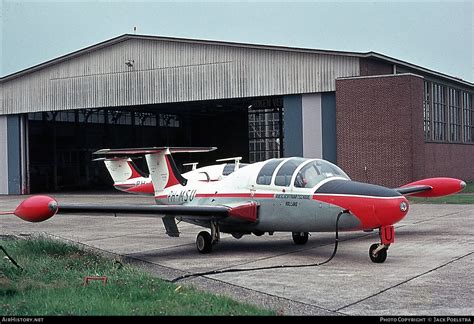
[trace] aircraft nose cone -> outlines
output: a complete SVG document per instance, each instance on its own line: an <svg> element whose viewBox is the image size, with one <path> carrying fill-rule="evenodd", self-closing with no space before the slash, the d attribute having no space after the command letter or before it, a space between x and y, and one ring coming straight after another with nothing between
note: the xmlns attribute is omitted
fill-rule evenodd
<svg viewBox="0 0 474 324"><path fill-rule="evenodd" d="M462 181L460 182L461 190L463 190L466 186L466 182Z"/></svg>

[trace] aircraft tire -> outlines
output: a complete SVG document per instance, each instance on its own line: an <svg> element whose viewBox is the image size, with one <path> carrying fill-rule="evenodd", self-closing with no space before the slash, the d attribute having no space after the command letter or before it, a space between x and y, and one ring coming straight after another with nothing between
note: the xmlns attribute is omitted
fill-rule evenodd
<svg viewBox="0 0 474 324"><path fill-rule="evenodd" d="M293 240L296 245L303 245L307 243L309 237L309 233L307 232L293 232L292 235Z"/></svg>
<svg viewBox="0 0 474 324"><path fill-rule="evenodd" d="M196 242L196 246L198 251L203 254L210 253L212 250L212 239L211 235L207 232L206 231L202 231L197 235Z"/></svg>
<svg viewBox="0 0 474 324"><path fill-rule="evenodd" d="M372 244L370 248L369 249L369 256L372 262L377 263L384 263L387 257L387 249L385 248L378 252L377 255L374 256L372 252L381 244Z"/></svg>

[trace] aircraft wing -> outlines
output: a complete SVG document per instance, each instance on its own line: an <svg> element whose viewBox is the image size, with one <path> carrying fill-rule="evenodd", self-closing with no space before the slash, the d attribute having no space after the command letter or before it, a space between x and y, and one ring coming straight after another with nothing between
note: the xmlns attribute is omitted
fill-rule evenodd
<svg viewBox="0 0 474 324"><path fill-rule="evenodd" d="M165 205L143 204L89 204L59 203L54 199L48 196L39 195L33 196L25 200L12 212L7 212L3 214L13 214L27 221L34 222L41 222L51 217L56 214L69 214L92 215L104 214L123 215L129 215L147 217L158 217L162 218L171 217L178 217L181 219L200 219L204 221L213 219L231 217L242 221L255 222L257 218L258 203L251 201L244 201L238 204L227 205L207 205L201 206L191 205Z"/></svg>
<svg viewBox="0 0 474 324"><path fill-rule="evenodd" d="M436 177L438 178L428 178L409 183L393 190L397 191L403 195L411 195L419 197L439 197L448 195L456 193L461 191L465 188L466 184L464 181L458 179L452 178Z"/></svg>
<svg viewBox="0 0 474 324"><path fill-rule="evenodd" d="M403 195L410 195L419 193L431 190L434 189L430 186L426 185L415 185L417 186L412 186L397 188L393 190L397 191Z"/></svg>
<svg viewBox="0 0 474 324"><path fill-rule="evenodd" d="M183 216L184 217L188 216L194 218L206 218L206 216L218 218L228 217L232 208L224 206L198 206L176 205L162 205L128 204L116 204L112 205L102 204L67 204L59 203L57 209L57 214L79 214L83 215L92 214L96 215L99 214L128 214L139 217Z"/></svg>

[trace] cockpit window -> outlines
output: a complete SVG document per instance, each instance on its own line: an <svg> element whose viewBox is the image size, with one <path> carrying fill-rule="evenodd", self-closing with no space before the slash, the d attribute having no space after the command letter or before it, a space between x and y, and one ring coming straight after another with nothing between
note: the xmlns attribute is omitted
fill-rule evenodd
<svg viewBox="0 0 474 324"><path fill-rule="evenodd" d="M311 188L317 185L321 181L328 178L333 177L341 177L345 178L349 180L349 178L340 168L333 164L323 160L316 160L304 166L297 174L294 182L294 186L300 188Z"/></svg>
<svg viewBox="0 0 474 324"><path fill-rule="evenodd" d="M258 184L265 185L270 185L273 173L277 167L283 160L284 159L272 159L263 166L258 174L256 183Z"/></svg>
<svg viewBox="0 0 474 324"><path fill-rule="evenodd" d="M275 180L275 185L280 186L289 186L291 183L291 179L293 175L294 172L299 165L305 161L306 161L306 159L300 158L293 158L284 163L280 169L278 171Z"/></svg>

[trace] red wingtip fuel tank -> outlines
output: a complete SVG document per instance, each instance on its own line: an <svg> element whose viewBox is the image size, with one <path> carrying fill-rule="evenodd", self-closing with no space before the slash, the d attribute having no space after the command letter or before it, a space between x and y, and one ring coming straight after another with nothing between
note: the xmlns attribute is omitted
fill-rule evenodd
<svg viewBox="0 0 474 324"><path fill-rule="evenodd" d="M429 186L433 189L424 192L413 194L411 196L422 197L439 197L448 195L456 193L461 191L465 188L466 184L464 181L458 179L452 178L439 177L435 178L429 178L413 182L405 185L400 188L415 186L420 185Z"/></svg>
<svg viewBox="0 0 474 324"><path fill-rule="evenodd" d="M20 218L26 221L33 222L41 222L46 220L53 216L58 210L58 205L56 201L52 198L48 196L40 195L36 195L38 196L33 196L25 200L15 209L14 214Z"/></svg>

